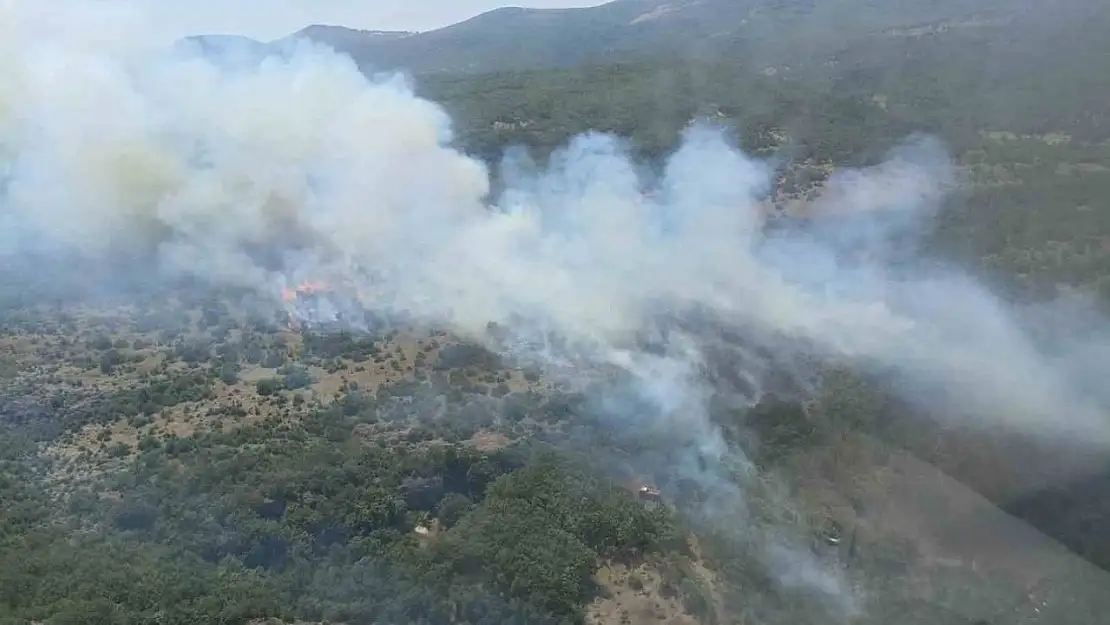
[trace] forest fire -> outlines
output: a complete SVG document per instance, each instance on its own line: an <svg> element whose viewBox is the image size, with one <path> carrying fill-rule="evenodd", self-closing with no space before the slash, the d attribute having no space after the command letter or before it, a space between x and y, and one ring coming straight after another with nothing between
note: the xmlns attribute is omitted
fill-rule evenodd
<svg viewBox="0 0 1110 625"><path fill-rule="evenodd" d="M660 490L651 486L641 486L637 491L638 495L642 500L649 501L658 502L662 501L662 494Z"/></svg>
<svg viewBox="0 0 1110 625"><path fill-rule="evenodd" d="M282 287L282 300L289 303L296 301L300 297L308 297L330 291L330 287L326 282L318 281L305 281L292 288L286 287Z"/></svg>
<svg viewBox="0 0 1110 625"><path fill-rule="evenodd" d="M317 317L313 310L317 306L311 303L319 296L331 292L333 288L325 281L309 281L305 280L293 287L284 286L281 290L281 297L287 308L284 314L286 329L293 332L304 328L306 324Z"/></svg>
<svg viewBox="0 0 1110 625"><path fill-rule="evenodd" d="M281 316L283 325L290 331L295 332L311 328L329 327L334 328L366 328L369 323L365 306L368 296L345 281L337 283L320 280L307 280L293 286L281 287L282 311Z"/></svg>

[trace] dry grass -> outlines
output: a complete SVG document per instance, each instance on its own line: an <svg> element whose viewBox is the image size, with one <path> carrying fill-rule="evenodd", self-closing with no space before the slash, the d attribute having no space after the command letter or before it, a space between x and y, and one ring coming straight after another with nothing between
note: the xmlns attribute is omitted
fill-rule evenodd
<svg viewBox="0 0 1110 625"><path fill-rule="evenodd" d="M330 362L328 370L319 366L307 367L313 383L306 388L265 396L258 394L257 383L280 376L277 369L248 364L239 371L237 384L214 383L210 399L174 405L146 418L120 418L105 425L88 425L56 442L43 452L80 475L127 460L112 449L122 445L134 451L145 438L187 437L212 429L233 429L266 421L295 419L343 397L352 387L373 395L380 387L428 375L434 369L442 349L459 341L442 333L429 333L408 329L379 338L377 356L362 362L342 359ZM21 383L43 398L74 389L91 396L142 387L147 377L187 372L191 367L177 357L173 345L155 332L133 332L133 311L79 309L72 313L66 333L36 331L50 325L52 311L37 311L46 322L37 323L34 331L9 326L0 337L0 373L0 382ZM274 348L284 350L293 363L298 361L306 346L300 333L281 331L268 338ZM106 373L96 366L104 351L92 347L102 336L117 344L125 363ZM511 392L546 389L543 382L529 382L522 371L507 370L498 374ZM199 311L188 311L189 324L172 335L175 340L203 339L210 343L211 335L198 327ZM491 451L508 445L508 437L488 431L469 441L478 448ZM378 426L372 437L381 440L405 435L406 427ZM233 327L228 340L237 340L245 330ZM200 362L198 370L205 370L211 362ZM77 471L72 467L80 461L86 466Z"/></svg>
<svg viewBox="0 0 1110 625"><path fill-rule="evenodd" d="M700 621L686 612L679 597L675 596L668 597L664 590L664 577L655 567L645 563L631 565L616 563L610 563L601 568L594 577L603 590L604 596L595 600L588 606L586 622L591 625L653 625L658 624L697 625Z"/></svg>
<svg viewBox="0 0 1110 625"><path fill-rule="evenodd" d="M479 432L472 437L467 443L479 451L488 453L497 451L506 447L512 442L511 439L503 434L495 432Z"/></svg>
<svg viewBox="0 0 1110 625"><path fill-rule="evenodd" d="M980 494L909 453L896 450L864 435L850 435L831 445L792 458L790 472L798 478L798 496L804 506L846 528L841 553L853 574L900 585L906 595L945 607L970 618L991 618L994 608L976 598L992 597L1019 605L1033 589L1053 584L1053 580L1097 574L1094 568L1045 535L1004 512ZM909 569L897 580L875 569L869 555L887 551L894 545L910 549L904 556ZM943 594L939 589L955 586L965 589L962 595Z"/></svg>

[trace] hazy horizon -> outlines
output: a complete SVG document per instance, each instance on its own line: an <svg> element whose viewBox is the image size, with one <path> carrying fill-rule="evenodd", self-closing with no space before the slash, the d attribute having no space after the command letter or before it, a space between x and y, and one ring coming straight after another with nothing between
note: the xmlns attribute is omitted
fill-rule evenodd
<svg viewBox="0 0 1110 625"><path fill-rule="evenodd" d="M155 0L109 0L118 6L144 15L158 24L160 36L172 38L203 34L220 35L240 35L262 40L276 39L312 24L338 25L365 30L424 31L446 26L507 5L533 8L565 8L594 6L606 3L599 0L524 0L509 3L497 0L382 0L370 3L353 0L234 0L230 2L217 0L199 0L186 4L171 4Z"/></svg>

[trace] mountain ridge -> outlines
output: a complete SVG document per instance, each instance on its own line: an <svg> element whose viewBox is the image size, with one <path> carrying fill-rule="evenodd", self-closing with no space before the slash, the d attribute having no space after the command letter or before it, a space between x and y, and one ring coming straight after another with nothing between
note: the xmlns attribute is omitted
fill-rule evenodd
<svg viewBox="0 0 1110 625"><path fill-rule="evenodd" d="M259 45L280 46L296 39L307 39L329 46L352 57L361 67L376 70L403 69L414 73L479 72L573 66L588 63L632 60L647 57L730 57L758 63L788 62L819 56L828 56L870 38L946 32L949 24L972 20L983 28L1000 28L1037 6L1029 1L976 0L971 3L943 0L924 4L902 0L836 0L820 3L809 0L615 0L606 4L580 8L546 9L502 7L438 29L421 32L358 29L337 25L313 24L285 37ZM1096 4L1091 0L1080 0L1079 5Z"/></svg>

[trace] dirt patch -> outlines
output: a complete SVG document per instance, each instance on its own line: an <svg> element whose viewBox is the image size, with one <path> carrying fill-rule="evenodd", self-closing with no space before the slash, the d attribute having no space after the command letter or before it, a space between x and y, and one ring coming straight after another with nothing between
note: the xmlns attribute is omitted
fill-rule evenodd
<svg viewBox="0 0 1110 625"><path fill-rule="evenodd" d="M513 441L503 434L495 432L479 432L472 437L467 443L482 452L488 453L497 451L506 447Z"/></svg>
<svg viewBox="0 0 1110 625"><path fill-rule="evenodd" d="M987 139L996 142L1033 141L1039 142L1048 145L1065 145L1070 143L1074 140L1071 135L1064 133L1056 132L1040 134L1019 134L1009 131L983 131L979 134Z"/></svg>

